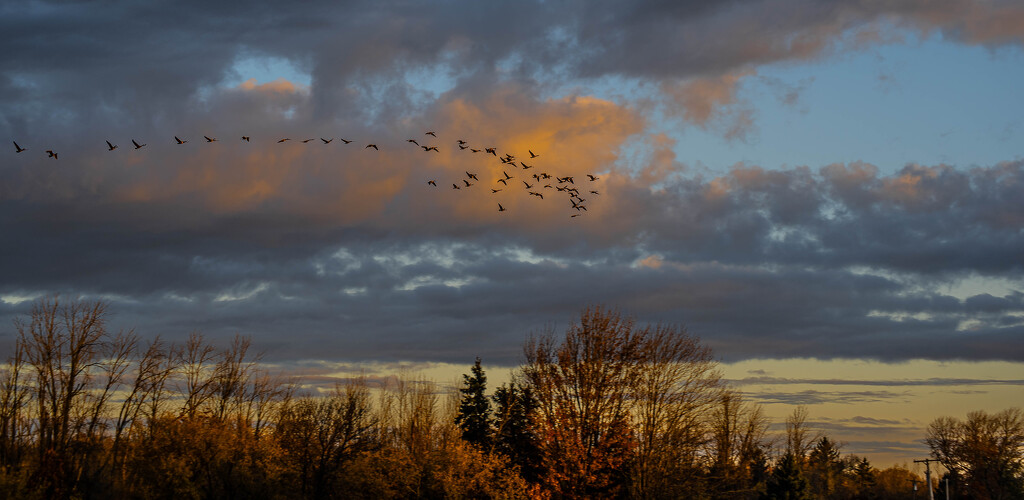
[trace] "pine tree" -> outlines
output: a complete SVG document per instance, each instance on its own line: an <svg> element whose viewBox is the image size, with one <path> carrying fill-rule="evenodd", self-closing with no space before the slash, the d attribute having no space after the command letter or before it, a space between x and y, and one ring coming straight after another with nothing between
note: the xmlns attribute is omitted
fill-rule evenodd
<svg viewBox="0 0 1024 500"><path fill-rule="evenodd" d="M840 484L843 471L845 466L840 458L840 446L826 436L822 436L817 442L807 458L807 465L809 480L814 491L817 495L826 498L831 498Z"/></svg>
<svg viewBox="0 0 1024 500"><path fill-rule="evenodd" d="M486 377L481 366L481 359L477 358L471 370L473 376L464 374L464 386L460 391L462 397L455 423L462 429L462 438L480 449L487 449L490 445L492 430L492 418L490 401L486 395Z"/></svg>
<svg viewBox="0 0 1024 500"><path fill-rule="evenodd" d="M533 419L538 405L528 386L521 386L512 381L508 386L502 386L495 390L493 398L496 406L494 443L496 451L505 455L520 467L520 473L523 478L534 483L539 482L541 457Z"/></svg>
<svg viewBox="0 0 1024 500"><path fill-rule="evenodd" d="M793 453L786 453L773 470L768 480L765 494L762 498L769 500L808 500L812 498L809 491L809 485L800 468L799 460Z"/></svg>

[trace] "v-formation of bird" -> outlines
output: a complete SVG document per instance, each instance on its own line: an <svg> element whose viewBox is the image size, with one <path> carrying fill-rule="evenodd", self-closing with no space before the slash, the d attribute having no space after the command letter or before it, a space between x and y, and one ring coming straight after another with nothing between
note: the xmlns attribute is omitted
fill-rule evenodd
<svg viewBox="0 0 1024 500"><path fill-rule="evenodd" d="M528 195L544 200L543 189L554 189L567 194L572 208L577 211L570 216L576 218L588 209L582 204L587 200L580 195L573 176L554 177L556 183L546 182L553 176L545 172L530 174L535 183L522 180ZM508 169L519 169L525 171L535 167L522 161L517 162L515 156L509 153L499 156L495 147L486 147L482 149L471 148L465 140L459 139L456 144L460 150L468 150L472 153L484 152L497 158ZM516 178L503 169L502 174L494 182L502 184L502 188L492 187L491 194L497 194L509 186L508 181ZM477 174L466 171L466 179L460 179L465 188L470 188L476 185L469 180L480 182ZM422 145L415 139L408 139L407 142L419 147L425 152L439 152L438 146ZM131 141L135 151L146 147L147 143L140 143L133 138ZM119 146L106 140L107 151L115 151ZM188 140L174 136L174 140L177 145L188 144ZM49 158L58 159L58 153L52 150L45 150ZM16 141L12 141L18 154L29 150L22 148ZM378 144L370 143L363 148L379 151ZM219 142L217 138L204 135L206 143ZM530 160L542 156L528 149ZM335 138L327 139L321 137L320 141L325 145L330 144ZM438 187L435 179L429 179L426 184L433 187ZM592 174L586 174L591 182L601 179ZM454 190L464 189L457 181L452 184ZM251 143L251 136L242 136L240 140ZM498 202L498 212L509 211ZM292 140L289 138L280 138L276 143L282 143ZM303 144L307 144L316 138L300 140ZM437 138L435 132L429 131L424 134ZM346 145L355 141L339 138ZM544 182L543 187L533 190L534 186ZM592 195L599 195L598 190L589 190Z"/></svg>

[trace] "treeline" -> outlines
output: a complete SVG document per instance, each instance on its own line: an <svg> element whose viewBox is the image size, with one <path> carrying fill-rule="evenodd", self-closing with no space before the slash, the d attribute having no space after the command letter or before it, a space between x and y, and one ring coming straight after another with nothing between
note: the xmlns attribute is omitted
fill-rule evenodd
<svg viewBox="0 0 1024 500"><path fill-rule="evenodd" d="M382 385L356 378L325 392L303 394L301 383L268 374L245 337L219 350L194 333L182 344L142 340L132 332L108 332L105 303L47 299L37 301L28 317L15 323L18 337L0 376L0 498L646 498L811 499L914 498L913 482L922 478L903 467L876 470L865 458L842 454L838 442L808 428L802 407L787 419L783 436L773 436L761 409L724 386L710 350L680 328L641 326L611 310L589 309L562 336L551 332L526 340L525 361L509 383L488 391L483 367L478 359L459 390L445 390L430 381L398 378ZM946 418L934 421L927 437L936 457L949 464L953 498L1020 498L1024 419L1018 409L994 415L973 412L966 422Z"/></svg>

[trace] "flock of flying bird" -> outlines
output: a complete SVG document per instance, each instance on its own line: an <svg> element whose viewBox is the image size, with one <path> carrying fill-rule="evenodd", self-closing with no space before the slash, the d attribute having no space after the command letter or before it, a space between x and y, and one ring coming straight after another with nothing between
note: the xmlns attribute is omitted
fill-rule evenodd
<svg viewBox="0 0 1024 500"><path fill-rule="evenodd" d="M517 187L521 181L528 195L543 200L546 194L544 190L551 190L555 193L565 193L571 206L571 217L576 218L588 210L584 203L588 200L582 196L573 176L554 176L546 172L537 171L533 173L527 172L536 166L530 165L511 154L499 155L494 147L475 148L468 145L467 141L460 139L455 142L460 150L493 155L502 164L501 173L490 188L492 195ZM452 190L469 189L479 184L480 180L477 173L466 171L466 176L452 183ZM439 151L437 146L420 144L415 138L405 141L420 148L426 153ZM131 143L136 151L148 145L132 139ZM106 140L107 151L115 151L119 146ZM16 154L28 151L13 140ZM174 136L175 144L182 145L188 143L188 140ZM58 153L52 150L45 150L49 158L58 159ZM369 143L363 149L381 150L377 144ZM600 195L596 189L587 189L588 197ZM435 188L438 187L436 179L428 179L426 184ZM217 138L203 135L207 143L219 142ZM600 179L592 174L585 174L591 183ZM335 138L325 139L321 137L320 140L324 145L332 143ZM528 149L529 156L531 160L541 156ZM502 213L508 210L498 201L497 210ZM313 138L300 140L304 144L317 140ZM428 131L423 135L437 137L433 131ZM276 142L283 143L292 139L283 137ZM250 136L242 136L241 141L250 142ZM346 145L355 141L339 138ZM509 175L509 171L514 171L518 175Z"/></svg>

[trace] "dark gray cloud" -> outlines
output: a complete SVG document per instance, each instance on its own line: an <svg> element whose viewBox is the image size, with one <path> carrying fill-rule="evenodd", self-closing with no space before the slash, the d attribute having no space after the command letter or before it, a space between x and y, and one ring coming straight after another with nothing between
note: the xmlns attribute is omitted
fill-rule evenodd
<svg viewBox="0 0 1024 500"><path fill-rule="evenodd" d="M1018 44L1020 7L1014 3L908 2L733 2L479 3L310 2L297 6L144 2L0 4L0 131L31 151L3 153L0 188L0 335L11 338L11 318L26 312L32 302L15 299L53 293L111 300L118 325L175 338L197 328L218 339L245 332L269 348L271 358L398 359L464 361L478 355L512 365L527 332L564 327L584 305L615 304L643 319L685 325L727 358L806 356L821 357L1023 359L1022 292L978 293L963 300L940 292L939 287L971 276L1021 280L1024 240L1024 161L974 167L909 165L891 176L862 163L772 170L741 164L715 179L688 173L670 157L671 144L649 142L639 108L574 94L538 98L555 87L611 76L665 83L743 73L760 64L810 58L859 45L882 19L923 31L938 29L966 43ZM526 150L544 145L536 168L575 175L590 208L576 220L564 196L506 198L511 217L498 218L494 198L474 190L456 202L447 186L472 170L493 176L506 167L454 149L455 136L527 157ZM281 57L310 78L308 87L285 81L228 87L238 60ZM403 141L436 127L444 152L428 159ZM296 145L298 138L353 138L351 148ZM652 156L638 167L622 160L623 150L639 141ZM380 156L364 151L369 141L382 142ZM258 139L246 149L237 141L243 133ZM428 191L424 182L434 177L445 190ZM105 139L121 145L114 154L105 150ZM44 157L45 148L59 151L60 161ZM131 137L150 144L132 152ZM583 173L599 173L602 179L589 184ZM180 147L172 142L174 134L191 141ZM203 134L221 139L205 145Z"/></svg>

